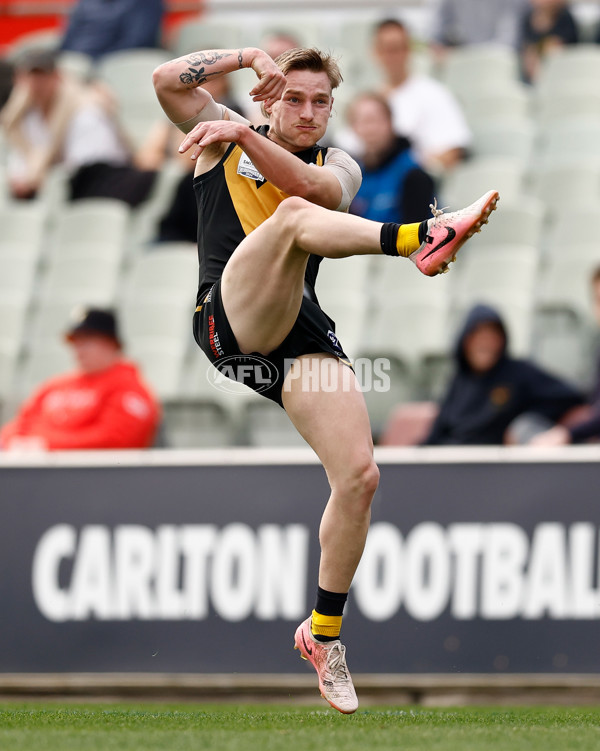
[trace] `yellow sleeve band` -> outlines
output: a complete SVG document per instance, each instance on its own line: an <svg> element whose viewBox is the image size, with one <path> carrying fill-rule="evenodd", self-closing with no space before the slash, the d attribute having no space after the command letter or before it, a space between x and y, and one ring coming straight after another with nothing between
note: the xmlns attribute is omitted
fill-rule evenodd
<svg viewBox="0 0 600 751"><path fill-rule="evenodd" d="M313 634L331 637L336 637L340 635L342 620L342 616L331 616L321 614L314 610L312 612L312 625L311 629Z"/></svg>
<svg viewBox="0 0 600 751"><path fill-rule="evenodd" d="M399 229L396 244L399 256L407 257L420 247L419 236L420 221L416 223L406 224L402 224Z"/></svg>

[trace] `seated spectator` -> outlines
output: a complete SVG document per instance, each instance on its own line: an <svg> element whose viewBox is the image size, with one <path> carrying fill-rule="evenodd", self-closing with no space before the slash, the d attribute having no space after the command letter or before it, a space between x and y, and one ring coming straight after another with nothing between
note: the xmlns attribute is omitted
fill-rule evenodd
<svg viewBox="0 0 600 751"><path fill-rule="evenodd" d="M578 31L576 23L565 0L529 0L529 7L522 16L519 45L521 56L522 77L528 83L535 83L544 60L548 55L553 53L565 46L578 42Z"/></svg>
<svg viewBox="0 0 600 751"><path fill-rule="evenodd" d="M151 48L160 46L161 24L164 11L164 0L79 0L75 8L71 13L61 46L62 50L81 52L97 59L108 53L136 48Z"/></svg>
<svg viewBox="0 0 600 751"><path fill-rule="evenodd" d="M392 120L392 112L385 98L377 94L365 93L357 96L352 102L348 111L349 124L363 144L362 157L359 161L363 175L362 184L350 208L351 212L378 222L395 222L406 223L419 221L429 213L429 204L433 203L434 186L431 177L423 171L413 156L410 143L406 138L395 135Z"/></svg>
<svg viewBox="0 0 600 751"><path fill-rule="evenodd" d="M54 378L43 384L21 408L16 416L0 430L0 447L5 450L120 449L146 448L153 444L160 417L160 407L134 364L124 359L115 317L111 311L91 308L80 312L66 333L66 339L72 349L78 367L76 371Z"/></svg>
<svg viewBox="0 0 600 751"><path fill-rule="evenodd" d="M471 141L471 134L462 110L452 93L441 83L429 77L412 73L410 62L411 40L407 28L400 21L389 19L378 24L374 33L374 50L376 59L383 71L385 79L380 91L388 98L393 114L396 134L407 137L412 143L419 161L428 172L436 174L454 166L463 159Z"/></svg>
<svg viewBox="0 0 600 751"><path fill-rule="evenodd" d="M468 314L459 338L455 353L456 371L441 404L439 413L424 445L499 445L504 443L507 429L519 417L530 414L544 419L544 425L558 421L569 411L583 403L583 396L574 388L526 360L513 359L507 353L508 335L502 319L494 309L484 305L477 305Z"/></svg>
<svg viewBox="0 0 600 751"><path fill-rule="evenodd" d="M99 87L81 85L57 69L57 53L49 50L28 51L17 63L16 81L9 99L2 111L0 122L6 134L8 145L8 169L10 192L15 199L34 198L41 188L52 165L63 164L70 177L70 199L105 197L120 199L134 206L145 200L154 181L155 173L141 171L132 166L130 151L114 117L105 90Z"/></svg>
<svg viewBox="0 0 600 751"><path fill-rule="evenodd" d="M441 58L447 49L452 47L491 43L516 48L518 40L519 23L528 0L441 0L433 19L432 43L436 52Z"/></svg>
<svg viewBox="0 0 600 751"><path fill-rule="evenodd" d="M591 439L600 440L600 353L599 351L596 376L596 382L590 397L588 413L582 419L570 421L568 425L560 425L538 434L530 442L535 445L550 446L558 446L585 442ZM597 322L600 327L600 266L592 274L592 289L594 313Z"/></svg>

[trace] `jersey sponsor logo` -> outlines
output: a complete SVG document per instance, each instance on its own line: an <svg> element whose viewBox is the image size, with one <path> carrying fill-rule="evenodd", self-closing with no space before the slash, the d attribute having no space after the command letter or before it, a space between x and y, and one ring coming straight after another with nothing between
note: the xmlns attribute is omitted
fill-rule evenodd
<svg viewBox="0 0 600 751"><path fill-rule="evenodd" d="M446 227L447 235L442 241L423 256L423 260L442 248L450 242L455 239L456 235L456 231L451 227Z"/></svg>
<svg viewBox="0 0 600 751"><path fill-rule="evenodd" d="M258 182L264 182L265 178L253 164L249 157L243 152L242 153L238 163L237 174Z"/></svg>

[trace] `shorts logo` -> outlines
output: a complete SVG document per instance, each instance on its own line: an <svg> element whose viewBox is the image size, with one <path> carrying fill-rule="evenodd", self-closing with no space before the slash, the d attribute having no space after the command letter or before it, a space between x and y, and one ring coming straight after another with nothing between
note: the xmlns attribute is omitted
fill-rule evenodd
<svg viewBox="0 0 600 751"><path fill-rule="evenodd" d="M250 179L260 182L264 182L265 179L261 173L260 173L246 154L242 153L238 163L237 174Z"/></svg>
<svg viewBox="0 0 600 751"><path fill-rule="evenodd" d="M216 389L229 393L244 393L237 384L243 384L260 394L275 384L279 378L279 372L275 365L266 359L258 356L250 355L236 355L225 357L214 363L214 367L207 370L207 379Z"/></svg>
<svg viewBox="0 0 600 751"><path fill-rule="evenodd" d="M217 358L224 356L224 351L220 344L220 338L218 333L216 327L213 315L209 315L208 320L209 342L213 355Z"/></svg>
<svg viewBox="0 0 600 751"><path fill-rule="evenodd" d="M338 338L335 333L331 330L328 330L327 335L329 339L333 345L336 350L342 351L340 343Z"/></svg>

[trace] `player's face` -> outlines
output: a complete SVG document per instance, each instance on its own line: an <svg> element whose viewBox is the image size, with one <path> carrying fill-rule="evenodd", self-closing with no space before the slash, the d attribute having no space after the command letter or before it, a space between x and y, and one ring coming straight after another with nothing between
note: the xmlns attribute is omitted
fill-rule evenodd
<svg viewBox="0 0 600 751"><path fill-rule="evenodd" d="M287 84L281 99L272 105L270 113L270 138L289 151L298 151L314 146L325 133L332 108L333 100L329 79L326 73L303 70L293 70L286 76Z"/></svg>

